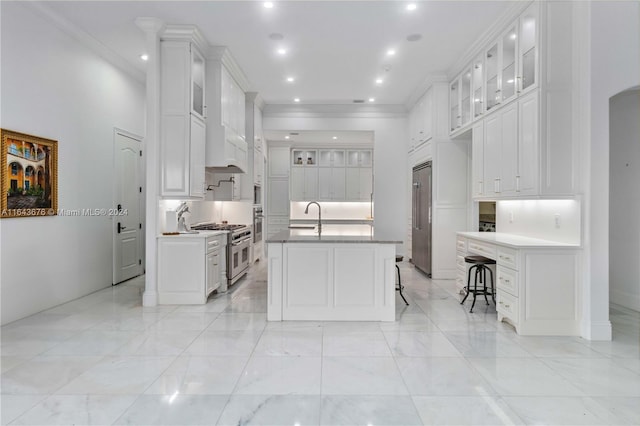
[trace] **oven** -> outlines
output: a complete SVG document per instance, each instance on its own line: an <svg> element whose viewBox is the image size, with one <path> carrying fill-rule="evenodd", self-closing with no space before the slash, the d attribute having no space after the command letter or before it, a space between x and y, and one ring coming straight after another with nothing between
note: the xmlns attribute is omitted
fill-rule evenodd
<svg viewBox="0 0 640 426"><path fill-rule="evenodd" d="M252 237L250 227L245 227L244 229L230 232L230 240L228 246L228 258L227 262L228 284L231 285L241 278L246 272L249 266L250 260L250 248Z"/></svg>
<svg viewBox="0 0 640 426"><path fill-rule="evenodd" d="M252 239L252 232L250 226L246 225L237 225L224 223L220 224L212 223L203 223L191 226L191 229L198 230L211 230L226 231L227 235L226 252L226 269L227 287L233 284L245 275L250 263L250 251Z"/></svg>
<svg viewBox="0 0 640 426"><path fill-rule="evenodd" d="M263 215L263 211L262 207L254 207L253 212L253 240L254 244L259 243L262 239Z"/></svg>

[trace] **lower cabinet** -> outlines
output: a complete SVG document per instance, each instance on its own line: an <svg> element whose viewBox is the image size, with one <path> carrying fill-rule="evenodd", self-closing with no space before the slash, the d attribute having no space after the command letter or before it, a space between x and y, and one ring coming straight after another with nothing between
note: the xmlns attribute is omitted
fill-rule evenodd
<svg viewBox="0 0 640 426"><path fill-rule="evenodd" d="M496 269L494 275L494 284L496 291L496 301L497 319L512 324L518 333L524 335L580 335L580 319L578 305L578 251L577 247L548 244L537 245L533 242L517 245L483 241L481 237L473 238L459 235L457 239L458 266L457 287L466 286L466 267L463 259L467 254L484 256L496 260Z"/></svg>
<svg viewBox="0 0 640 426"><path fill-rule="evenodd" d="M215 290L219 288L226 275L226 256L225 249L226 233L221 233L217 235L204 235L200 234L173 236L161 236L158 240L158 300L160 304L205 304L210 294Z"/></svg>

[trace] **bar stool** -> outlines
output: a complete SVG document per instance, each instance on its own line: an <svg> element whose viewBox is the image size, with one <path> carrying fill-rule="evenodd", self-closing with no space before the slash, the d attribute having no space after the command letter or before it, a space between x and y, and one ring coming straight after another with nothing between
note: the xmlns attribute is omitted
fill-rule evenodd
<svg viewBox="0 0 640 426"><path fill-rule="evenodd" d="M401 278L399 266L398 267L397 262L401 262L403 260L403 256L401 255L396 255L395 262L396 260L396 265L398 280L398 284L396 287L396 291L399 291L400 295L404 301L406 305L410 305L409 304L404 296L402 291L404 287L401 283Z"/></svg>
<svg viewBox="0 0 640 426"><path fill-rule="evenodd" d="M470 263L474 264L469 269L466 289L467 293L461 302L463 304L471 292L473 295L473 302L469 312L472 313L476 300L478 294L483 295L488 306L489 304L487 297L490 294L495 305L495 296L493 275L491 270L488 265L492 265L497 264L495 260L482 256L465 256L465 263ZM490 289L487 288L486 277L486 272L489 271L491 283ZM475 270L474 285L472 290L470 285L471 275L474 268ZM478 281L482 284L482 288L478 289Z"/></svg>

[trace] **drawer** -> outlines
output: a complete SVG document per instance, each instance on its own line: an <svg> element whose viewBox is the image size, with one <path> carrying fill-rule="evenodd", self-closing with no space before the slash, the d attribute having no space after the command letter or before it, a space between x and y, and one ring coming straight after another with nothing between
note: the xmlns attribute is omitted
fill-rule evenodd
<svg viewBox="0 0 640 426"><path fill-rule="evenodd" d="M467 239L462 237L457 237L456 245L456 249L459 251L466 252L467 250Z"/></svg>
<svg viewBox="0 0 640 426"><path fill-rule="evenodd" d="M222 247L223 245L222 239L224 236L220 235L222 236L217 236L207 237L206 240L206 252L209 253L213 251Z"/></svg>
<svg viewBox="0 0 640 426"><path fill-rule="evenodd" d="M502 291L498 291L496 295L496 307L497 311L505 317L510 319L513 324L516 325L518 324L518 298L512 296Z"/></svg>
<svg viewBox="0 0 640 426"><path fill-rule="evenodd" d="M496 259L496 253L497 249L495 245L480 242L472 240L469 240L468 245L468 251L471 253L478 254L492 259Z"/></svg>
<svg viewBox="0 0 640 426"><path fill-rule="evenodd" d="M465 256L463 254L459 253L457 255L456 262L458 269L466 270L465 259L464 261Z"/></svg>
<svg viewBox="0 0 640 426"><path fill-rule="evenodd" d="M518 269L518 254L517 250L509 249L510 248L499 247L497 250L497 256L496 260L498 265L503 265L513 269Z"/></svg>
<svg viewBox="0 0 640 426"><path fill-rule="evenodd" d="M499 265L496 270L497 280L497 289L502 290L509 293L514 297L518 297L519 293L518 276L516 271Z"/></svg>

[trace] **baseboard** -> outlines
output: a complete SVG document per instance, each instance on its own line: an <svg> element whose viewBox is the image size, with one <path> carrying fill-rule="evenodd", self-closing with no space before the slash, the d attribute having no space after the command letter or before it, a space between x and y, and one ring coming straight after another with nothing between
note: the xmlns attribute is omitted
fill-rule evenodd
<svg viewBox="0 0 640 426"><path fill-rule="evenodd" d="M610 302L636 311L640 311L640 294L632 294L628 292L623 291L614 289L610 289Z"/></svg>
<svg viewBox="0 0 640 426"><path fill-rule="evenodd" d="M607 320L608 321L595 321L583 323L582 328L582 337L587 340L598 341L612 341L612 329L611 322Z"/></svg>
<svg viewBox="0 0 640 426"><path fill-rule="evenodd" d="M146 290L145 290L143 294L143 306L148 307L153 306L157 306L158 304L158 293L156 292L150 292Z"/></svg>

